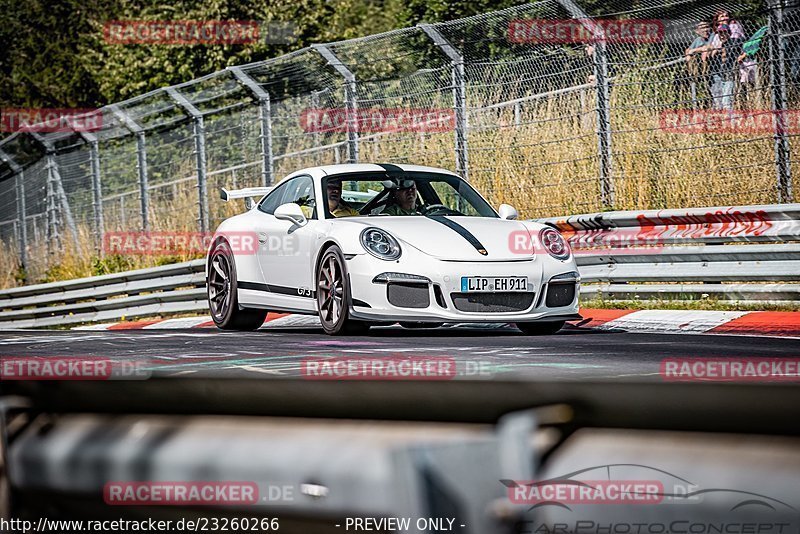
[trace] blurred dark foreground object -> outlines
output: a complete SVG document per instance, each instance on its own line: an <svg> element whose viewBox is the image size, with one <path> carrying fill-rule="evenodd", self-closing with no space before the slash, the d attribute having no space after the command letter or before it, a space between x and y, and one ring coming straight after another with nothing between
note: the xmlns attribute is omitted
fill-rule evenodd
<svg viewBox="0 0 800 534"><path fill-rule="evenodd" d="M673 532L748 534L752 522L760 534L797 534L800 503L800 387L782 384L660 384L508 381L324 382L284 379L255 380L158 378L143 381L3 383L3 465L0 469L0 514L16 518L78 519L239 517L279 517L281 532L344 532L347 518L397 517L454 519L452 530L464 533L518 532L604 534L638 534ZM251 481L259 487L258 504L231 506L112 506L103 501L106 483L122 481ZM664 494L657 503L518 502L512 498L515 487L552 478L582 484L598 481L657 481Z"/></svg>

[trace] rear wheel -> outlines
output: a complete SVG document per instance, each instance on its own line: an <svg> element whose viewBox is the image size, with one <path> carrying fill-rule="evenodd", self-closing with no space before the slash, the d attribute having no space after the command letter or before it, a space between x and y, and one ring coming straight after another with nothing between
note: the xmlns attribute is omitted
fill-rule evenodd
<svg viewBox="0 0 800 534"><path fill-rule="evenodd" d="M236 270L232 251L228 243L224 241L215 246L210 256L207 289L209 307L212 318L217 327L224 330L231 330L250 331L258 329L264 322L267 312L262 310L250 309L240 309L238 303Z"/></svg>
<svg viewBox="0 0 800 534"><path fill-rule="evenodd" d="M351 299L351 293L343 255L338 246L334 245L325 251L317 269L317 299L320 321L325 332L330 335L365 333L371 325L362 321L356 321L349 318L349 314Z"/></svg>
<svg viewBox="0 0 800 534"><path fill-rule="evenodd" d="M554 334L560 330L564 325L566 321L557 321L553 322L539 322L517 323L515 324L525 335L547 335Z"/></svg>

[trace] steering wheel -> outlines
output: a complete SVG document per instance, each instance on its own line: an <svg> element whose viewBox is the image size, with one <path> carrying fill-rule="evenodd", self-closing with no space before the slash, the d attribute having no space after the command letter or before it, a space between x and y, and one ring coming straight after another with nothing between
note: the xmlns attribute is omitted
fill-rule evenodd
<svg viewBox="0 0 800 534"><path fill-rule="evenodd" d="M388 201L389 192L390 190L385 189L376 195L371 199L363 206L358 210L360 214L365 215L369 215L373 210L382 205L385 205L386 201Z"/></svg>
<svg viewBox="0 0 800 534"><path fill-rule="evenodd" d="M419 211L424 215L428 215L435 211L441 211L440 215L461 215L461 213L455 210L454 210L443 204L429 204L431 205L422 206Z"/></svg>

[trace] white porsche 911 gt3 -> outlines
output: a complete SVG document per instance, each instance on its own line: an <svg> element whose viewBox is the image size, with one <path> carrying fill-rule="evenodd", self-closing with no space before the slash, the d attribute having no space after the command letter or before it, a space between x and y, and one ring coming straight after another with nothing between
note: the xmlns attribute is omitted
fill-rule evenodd
<svg viewBox="0 0 800 534"><path fill-rule="evenodd" d="M215 324L221 329L254 330L264 322L267 311L318 315L326 334L363 332L373 325L400 324L407 327L435 327L444 323L513 322L526 334L556 333L567 320L578 319L579 272L568 245L556 229L535 222L517 221L517 210L503 203L497 213L482 196L458 175L441 169L409 165L371 164L349 164L316 167L297 171L272 188L255 188L222 192L222 199L248 198L248 211L225 220L219 227L209 248L206 269L209 307ZM249 197L263 197L256 204Z"/></svg>

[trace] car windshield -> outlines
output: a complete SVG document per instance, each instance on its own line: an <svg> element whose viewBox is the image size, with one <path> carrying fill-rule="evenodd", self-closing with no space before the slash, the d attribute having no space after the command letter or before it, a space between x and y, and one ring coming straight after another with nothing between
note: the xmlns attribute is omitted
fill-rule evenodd
<svg viewBox="0 0 800 534"><path fill-rule="evenodd" d="M433 173L366 173L329 176L323 180L323 191L327 197L326 214L328 218L363 216L417 215L422 216L447 215L498 218L497 213L470 185L457 176Z"/></svg>

